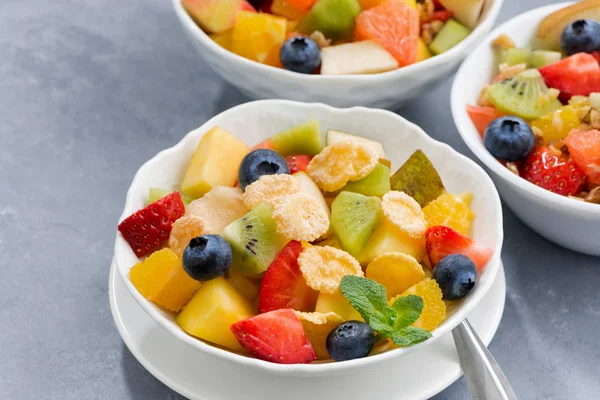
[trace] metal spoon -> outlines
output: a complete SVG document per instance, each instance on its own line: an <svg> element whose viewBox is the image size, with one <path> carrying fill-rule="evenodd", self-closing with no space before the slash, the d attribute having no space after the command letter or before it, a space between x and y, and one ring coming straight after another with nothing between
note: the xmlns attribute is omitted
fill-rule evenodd
<svg viewBox="0 0 600 400"><path fill-rule="evenodd" d="M463 320L452 332L462 369L473 400L517 400L517 397L500 367L487 348L482 342L468 320Z"/></svg>

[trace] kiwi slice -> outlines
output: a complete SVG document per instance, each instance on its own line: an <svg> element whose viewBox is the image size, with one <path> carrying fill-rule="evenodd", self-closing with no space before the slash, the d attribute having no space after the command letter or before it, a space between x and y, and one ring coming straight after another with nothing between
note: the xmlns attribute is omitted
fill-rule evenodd
<svg viewBox="0 0 600 400"><path fill-rule="evenodd" d="M340 193L331 205L331 224L344 250L354 256L359 255L373 232L378 226L380 222L382 210L380 200L375 197L368 197L357 193L347 192L345 191Z"/></svg>
<svg viewBox="0 0 600 400"><path fill-rule="evenodd" d="M537 69L529 69L513 77L508 78L489 87L487 93L490 100L498 110L504 113L517 116L529 120L534 120L544 115L559 109L562 105L558 99L546 101L542 101L542 95L548 93L548 88L545 83L543 78Z"/></svg>
<svg viewBox="0 0 600 400"><path fill-rule="evenodd" d="M340 190L362 194L366 196L375 196L380 197L391 190L390 185L390 168L382 163L380 162L368 176L358 181L350 182Z"/></svg>
<svg viewBox="0 0 600 400"><path fill-rule="evenodd" d="M437 34L434 39L429 45L429 49L435 54L440 54L449 50L465 39L472 31L470 29L451 18L446 22L442 28Z"/></svg>
<svg viewBox="0 0 600 400"><path fill-rule="evenodd" d="M356 17L360 14L361 10L360 3L356 0L318 0L312 7L308 14L301 20L297 28L298 33L311 34L312 32L319 31L324 34L326 38L337 40L351 39L353 34Z"/></svg>
<svg viewBox="0 0 600 400"><path fill-rule="evenodd" d="M233 222L224 229L222 236L231 245L233 256L231 270L245 276L255 276L260 274L266 270L282 248L286 245L287 240L276 231L276 223L272 217L273 209L268 203L261 203L251 210L243 217Z"/></svg>
<svg viewBox="0 0 600 400"><path fill-rule="evenodd" d="M269 140L274 150L283 156L306 154L313 155L320 153L323 148L323 139L318 121L316 120L311 120L304 123L272 136Z"/></svg>
<svg viewBox="0 0 600 400"><path fill-rule="evenodd" d="M391 188L396 191L400 191L404 192L415 199L421 207L424 207L430 202L434 200L444 192L444 185L437 171L429 159L421 150L416 150L409 158L396 172L391 178Z"/></svg>
<svg viewBox="0 0 600 400"><path fill-rule="evenodd" d="M527 48L510 48L505 52L504 57L504 62L510 66L521 64L525 64L530 67L530 64L532 53L531 49Z"/></svg>

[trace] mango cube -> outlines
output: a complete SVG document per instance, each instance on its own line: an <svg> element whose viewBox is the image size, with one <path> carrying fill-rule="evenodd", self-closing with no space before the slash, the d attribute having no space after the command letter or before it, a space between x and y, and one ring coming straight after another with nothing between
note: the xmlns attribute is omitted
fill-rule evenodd
<svg viewBox="0 0 600 400"><path fill-rule="evenodd" d="M326 314L332 312L340 316L344 321L353 320L363 321L362 316L354 309L350 303L342 293L328 294L324 293L320 293L318 297L315 312Z"/></svg>
<svg viewBox="0 0 600 400"><path fill-rule="evenodd" d="M241 141L219 127L215 127L203 136L193 156L185 174L181 187L182 192L192 198L200 198L214 187L221 186L233 186L236 181L239 167L243 158L248 152L248 147Z"/></svg>
<svg viewBox="0 0 600 400"><path fill-rule="evenodd" d="M237 14L242 10L253 12L254 8L245 0L181 0L182 5L187 12L196 22L201 28L210 33L220 33L232 28L234 26Z"/></svg>
<svg viewBox="0 0 600 400"><path fill-rule="evenodd" d="M231 29L224 32L220 33L211 34L210 37L214 42L223 48L227 50L231 50L232 37L233 31L232 29Z"/></svg>
<svg viewBox="0 0 600 400"><path fill-rule="evenodd" d="M132 283L145 298L168 310L177 312L190 300L199 287L201 283L190 278L183 268L181 261L171 249L166 248L155 252L143 261L139 262L132 267L130 271L130 278Z"/></svg>
<svg viewBox="0 0 600 400"><path fill-rule="evenodd" d="M286 19L268 14L260 13L255 13L242 11L238 13L233 31L232 44L232 51L240 56L263 63L267 60L269 54L273 54L273 49L281 46L285 39L286 35Z"/></svg>

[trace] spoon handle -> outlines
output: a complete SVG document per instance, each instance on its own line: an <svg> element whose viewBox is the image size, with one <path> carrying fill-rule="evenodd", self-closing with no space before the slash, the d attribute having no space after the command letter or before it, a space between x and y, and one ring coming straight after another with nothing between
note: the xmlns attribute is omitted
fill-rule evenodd
<svg viewBox="0 0 600 400"><path fill-rule="evenodd" d="M482 342L468 320L464 320L461 324L456 327L452 332L462 369L473 400L517 400L517 397L500 367L487 348Z"/></svg>

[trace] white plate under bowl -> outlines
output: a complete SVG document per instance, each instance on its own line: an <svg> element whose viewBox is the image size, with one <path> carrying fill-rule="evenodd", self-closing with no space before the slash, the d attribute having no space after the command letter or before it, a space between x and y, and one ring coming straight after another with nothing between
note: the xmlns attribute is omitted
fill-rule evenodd
<svg viewBox="0 0 600 400"><path fill-rule="evenodd" d="M284 395L286 400L328 399L361 400L374 397L380 400L418 400L432 397L454 383L462 374L452 335L448 334L429 346L421 348L402 357L385 362L347 371L339 376L300 378L281 376L275 379L268 373L223 361L186 345L169 334L144 311L129 293L113 264L110 275L109 286L110 304L115 323L123 340L136 359L155 377L173 390L190 399L197 400L245 400L249 399L280 400ZM497 330L504 309L506 288L504 269L502 264L492 287L468 318L486 345L490 343ZM402 384L398 383L401 376Z"/></svg>

